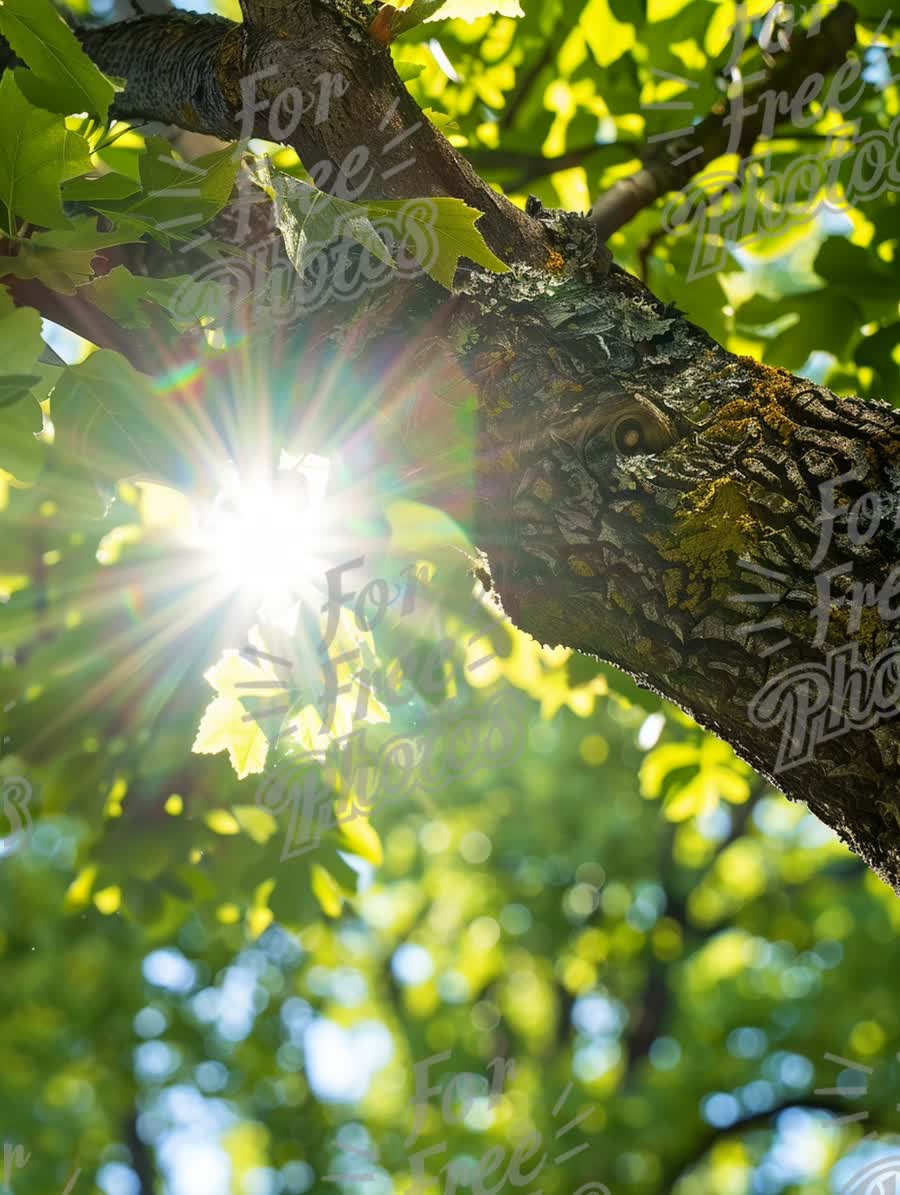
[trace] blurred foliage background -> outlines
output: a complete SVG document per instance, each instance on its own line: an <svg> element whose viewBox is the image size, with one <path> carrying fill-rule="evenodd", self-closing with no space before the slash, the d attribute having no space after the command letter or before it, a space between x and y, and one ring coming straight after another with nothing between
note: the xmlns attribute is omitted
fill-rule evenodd
<svg viewBox="0 0 900 1195"><path fill-rule="evenodd" d="M387 549L366 575L420 558L435 560L449 650L442 692L418 692L392 720L452 738L460 706L477 717L499 695L519 738L503 766L478 766L431 792L379 793L367 817L328 834L317 851L281 861L286 821L257 808L260 767L231 765L228 730L197 754L190 751L213 692L203 675L247 630L218 610L183 620L191 585L174 586L170 510L154 490L127 486L102 520L67 473L46 468L32 479L0 470L0 697L3 776L24 775L35 790L30 848L0 860L0 1141L31 1153L21 1169L8 1149L0 1179L18 1195L70 1189L118 1195L271 1195L330 1190L375 1195L409 1191L415 1150L436 1146L428 1169L503 1155L482 1189L512 1190L507 1164L524 1135L536 1131L549 1160L529 1190L677 1195L811 1195L842 1190L858 1168L890 1151L898 1133L898 901L812 817L768 788L720 742L610 668L526 641L472 598L450 548L460 529L436 519L425 542L412 507L393 520ZM699 0L523 0L524 14L424 24L394 48L418 100L485 177L516 200L580 210L637 166L640 146L686 118L646 107L678 92L652 68L691 80L690 97L702 117L721 95L716 74L730 51L735 5ZM611 239L616 259L728 346L848 392L898 401L896 261L900 206L889 189L870 202L793 222L749 245L727 244L721 270L689 279L698 229L665 232L660 201ZM855 134L888 129L900 110L889 64L897 23L874 35L881 5L862 0L859 37L868 86L851 116ZM515 1060L498 1101L429 1098L425 1121L415 1128L416 1063L433 1056L427 1079L444 1087L461 1071L487 1077L492 1059ZM776 166L828 146L837 116L823 112L810 129L781 128L769 146ZM371 469L371 504L423 497L401 468ZM130 177L154 130L138 129L95 160ZM45 321L43 337L69 363L89 357L91 346ZM475 674L466 668L473 629L492 642L495 658ZM375 640L384 660L397 654L407 630L395 618ZM71 3L82 20L129 16L128 5ZM370 446L353 441L339 467L351 478ZM192 382L196 393L228 384L208 364ZM253 402L272 381L232 369ZM471 418L461 411L457 454L470 453ZM356 410L362 400L349 383L332 401ZM767 5L750 6L757 33Z"/></svg>

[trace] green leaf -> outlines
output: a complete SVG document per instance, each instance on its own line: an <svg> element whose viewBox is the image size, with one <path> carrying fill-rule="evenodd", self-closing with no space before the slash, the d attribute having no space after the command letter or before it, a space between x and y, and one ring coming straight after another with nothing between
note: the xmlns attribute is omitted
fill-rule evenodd
<svg viewBox="0 0 900 1195"><path fill-rule="evenodd" d="M464 257L495 273L506 273L510 268L490 250L475 226L483 214L456 198L440 197L420 200L380 201L369 202L365 207L371 216L391 216L400 237L424 271L447 289L451 290L460 258Z"/></svg>
<svg viewBox="0 0 900 1195"><path fill-rule="evenodd" d="M894 314L897 310L896 277L893 267L859 245L853 244L843 237L833 236L824 241L814 262L814 270L828 285L829 290L837 290L858 303L867 319L880 319Z"/></svg>
<svg viewBox="0 0 900 1195"><path fill-rule="evenodd" d="M34 436L42 429L43 415L35 396L29 392L42 381L38 360L45 346L41 336L42 322L39 312L30 308L17 308L5 291L0 290L0 341L3 345L3 373L0 377L0 467L25 483L33 482L41 468L45 449Z"/></svg>
<svg viewBox="0 0 900 1195"><path fill-rule="evenodd" d="M80 289L79 296L88 299L123 327L130 330L149 327L147 304L151 304L168 312L172 305L178 292L189 280L188 276L182 275L165 279L134 276L126 267L119 265L105 275L98 278L89 285Z"/></svg>
<svg viewBox="0 0 900 1195"><path fill-rule="evenodd" d="M318 905L311 889L309 868L295 864L290 867L281 867L278 871L276 885L269 901L269 907L280 922L290 926L304 926L315 920L318 912Z"/></svg>
<svg viewBox="0 0 900 1195"><path fill-rule="evenodd" d="M91 170L91 162L86 142L79 135L68 130L62 117L35 107L22 94L12 72L6 72L0 82L0 110L4 114L0 132L0 200L7 207L10 233L15 231L14 216L48 228L70 227L71 223L63 211L60 193L60 182Z"/></svg>
<svg viewBox="0 0 900 1195"><path fill-rule="evenodd" d="M377 867L383 863L383 846L375 829L366 818L359 816L351 820L346 820L340 823L337 831L340 848L356 855Z"/></svg>
<svg viewBox="0 0 900 1195"><path fill-rule="evenodd" d="M205 711L191 750L199 754L215 754L224 750L228 751L231 764L238 779L263 772L268 750L268 741L263 731L255 721L247 719L245 709L237 699L226 697L215 697Z"/></svg>
<svg viewBox="0 0 900 1195"><path fill-rule="evenodd" d="M125 228L128 224L152 235L167 246L173 241L195 239L198 230L225 206L231 197L240 163L240 154L231 146L187 163L177 156L170 143L160 137L146 137L146 148L139 160L141 192L137 197L95 204L96 209Z"/></svg>
<svg viewBox="0 0 900 1195"><path fill-rule="evenodd" d="M793 297L785 301L785 310L797 312L799 317L792 326L780 332L767 346L764 353L765 363L782 366L795 371L801 368L811 353L817 350L826 350L843 361L850 342L857 333L861 320L859 308L853 300L837 292L823 290Z"/></svg>
<svg viewBox="0 0 900 1195"><path fill-rule="evenodd" d="M4 345L0 377L0 467L24 483L31 484L43 465L45 446L34 437L43 428L43 413L37 402L47 397L59 373L57 369L42 365L40 360L45 347L41 334L42 326L41 314L30 307L17 307L5 290L0 289L0 344Z"/></svg>
<svg viewBox="0 0 900 1195"><path fill-rule="evenodd" d="M24 398L41 379L40 375L32 374L9 374L0 376L0 409L10 406Z"/></svg>
<svg viewBox="0 0 900 1195"><path fill-rule="evenodd" d="M411 62L395 61L394 66L402 82L408 82L417 78L424 72L425 68L424 64Z"/></svg>
<svg viewBox="0 0 900 1195"><path fill-rule="evenodd" d="M0 377L0 467L24 483L29 484L35 480L43 463L45 448L35 437L43 426L43 415L36 396L30 391L43 380L38 361L45 347L41 336L42 322L39 312L30 308L17 308L8 294L0 289L0 342L4 347L2 364L3 373Z"/></svg>
<svg viewBox="0 0 900 1195"><path fill-rule="evenodd" d="M340 886L328 870L317 863L312 863L311 868L311 882L312 890L322 910L328 917L335 918L339 917L343 908L344 896Z"/></svg>
<svg viewBox="0 0 900 1195"><path fill-rule="evenodd" d="M109 107L117 88L91 61L72 32L48 0L3 0L0 4L0 30L15 52L31 69L30 79L27 72L18 72L20 88L32 102L55 113L70 114L84 111L106 122Z"/></svg>
<svg viewBox="0 0 900 1195"><path fill-rule="evenodd" d="M894 354L899 343L900 323L895 322L884 327L862 340L856 348L854 356L857 364L873 369L879 377L881 389L879 396L897 403L900 368ZM829 386L833 385L829 378Z"/></svg>
<svg viewBox="0 0 900 1195"><path fill-rule="evenodd" d="M135 370L125 358L112 351L102 350L94 353L85 362L65 370L52 395L52 416L55 429L55 448L74 461L84 462L93 472L115 480L133 476L165 480L178 479L178 428L169 431L176 413L175 408L153 392L146 378Z"/></svg>
<svg viewBox="0 0 900 1195"><path fill-rule="evenodd" d="M124 175L114 172L98 176L78 178L65 183L62 188L64 200L81 201L93 204L99 201L118 200L128 198L140 190L140 183Z"/></svg>
<svg viewBox="0 0 900 1195"><path fill-rule="evenodd" d="M311 185L282 172L273 172L267 160L258 167L256 176L259 184L274 200L276 223L283 235L285 250L294 268L301 274L320 250L340 237L347 236L355 240L376 258L392 268L395 263L387 248L371 223L364 206L336 198Z"/></svg>
<svg viewBox="0 0 900 1195"><path fill-rule="evenodd" d="M412 4L391 21L391 36L396 37L426 21L459 18L471 22L487 15L497 14L512 17L520 17L524 15L519 0L413 0Z"/></svg>
<svg viewBox="0 0 900 1195"><path fill-rule="evenodd" d="M44 448L35 436L42 428L43 418L41 410L33 395L28 395L26 402L18 402L11 406L0 408L0 469L6 470L23 483L30 484L36 479L43 462Z"/></svg>
<svg viewBox="0 0 900 1195"><path fill-rule="evenodd" d="M624 23L631 23L642 26L647 22L647 0L638 0L637 4L634 0L608 0L610 10L617 21Z"/></svg>
<svg viewBox="0 0 900 1195"><path fill-rule="evenodd" d="M5 290L0 289L0 342L3 346L2 367L3 375L21 375L32 374L45 346L41 335L42 323L40 313L33 308L17 307Z"/></svg>
<svg viewBox="0 0 900 1195"><path fill-rule="evenodd" d="M502 273L509 269L489 248L475 226L483 213L452 197L355 203L337 198L283 172L273 172L267 161L257 172L257 182L274 199L277 225L282 232L286 251L295 269L302 273L319 250L339 237L347 236L355 240L380 261L393 267L395 263L377 229L379 219L384 221L392 238L403 244L422 269L447 289L451 289L460 257L464 256L493 272Z"/></svg>
<svg viewBox="0 0 900 1195"><path fill-rule="evenodd" d="M74 221L75 226L69 230L54 230L24 239L13 239L19 248L15 257L0 257L0 275L11 275L21 278L36 278L61 293L74 294L77 286L89 281L93 276L92 262L106 248L131 242L139 238L124 232L98 233L93 218L81 217Z"/></svg>

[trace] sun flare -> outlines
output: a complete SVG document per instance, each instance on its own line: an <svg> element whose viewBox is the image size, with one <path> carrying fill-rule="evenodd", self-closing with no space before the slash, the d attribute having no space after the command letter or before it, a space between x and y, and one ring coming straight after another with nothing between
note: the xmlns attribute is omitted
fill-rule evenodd
<svg viewBox="0 0 900 1195"><path fill-rule="evenodd" d="M201 516L198 547L207 555L219 588L261 601L286 601L299 596L299 591L323 571L326 553L323 499L328 477L327 459L308 455L297 459L284 454L279 469L272 478L242 478L232 465L226 470L225 483L211 507Z"/></svg>

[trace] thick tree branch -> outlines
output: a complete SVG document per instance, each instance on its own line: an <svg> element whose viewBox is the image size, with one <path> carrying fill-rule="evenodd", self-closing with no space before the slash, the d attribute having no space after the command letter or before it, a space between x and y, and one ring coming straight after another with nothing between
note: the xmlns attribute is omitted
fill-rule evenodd
<svg viewBox="0 0 900 1195"><path fill-rule="evenodd" d="M230 139L237 135L234 110L218 82L219 74L239 53L243 35L241 27L219 16L184 13L170 13L159 16L142 16L100 28L77 30L82 46L99 68L109 75L125 78L128 86L115 99L111 115L121 119L148 119Z"/></svg>
<svg viewBox="0 0 900 1195"><path fill-rule="evenodd" d="M366 364L368 390L392 336L404 351L420 336L433 361L467 371L479 394L479 423L474 535L490 556L492 581L514 623L540 640L603 657L689 712L789 795L802 800L900 892L900 723L882 717L833 729L820 719L801 727L800 743L783 738L774 699L799 668L819 685L835 684L849 645L870 675L900 643L900 622L878 604L857 612L855 592L895 594L896 545L886 519L878 537L862 546L836 527L826 563L837 569L822 639L816 624L821 600L814 565L823 483L845 477L848 499L874 494L887 512L896 504L900 415L882 405L838 398L821 387L728 352L598 254L595 230L587 221L530 204L525 214L490 189L422 114L399 79L388 51L369 39L350 0L294 0L273 29L192 18L143 18L82 36L100 65L129 79L120 109L225 137L272 136L269 117L291 88L303 100L319 94L323 75L350 84L333 91L327 113L316 120L317 104L293 103L297 127L284 135L323 188L339 192L354 184L354 198L456 195L485 214L478 227L504 260L531 266L497 278L470 274L467 294L452 301L429 282L393 290L387 302L365 295L366 318L353 327L354 352L377 344ZM719 117L698 125L697 142L718 154L728 138ZM832 33L852 45L852 10L842 4ZM828 52L824 33L802 69L823 69ZM789 62L773 74L770 86L790 94ZM166 92L152 73L167 72L167 54L176 62ZM435 366L434 390L447 384ZM754 121L741 132L752 145ZM843 714L844 695L828 716Z"/></svg>
<svg viewBox="0 0 900 1195"><path fill-rule="evenodd" d="M492 249L505 260L545 266L549 250L542 227L488 186L419 109L396 72L389 51L365 35L367 10L353 0L340 4L313 4L311 0L245 0L249 24L238 25L219 17L180 13L140 17L103 28L77 31L81 44L100 69L128 80L111 111L116 118L156 120L230 141L252 136L292 145L322 190L344 192L344 197L397 199L452 195L484 213L479 229ZM323 79L339 80L324 106L316 101L322 95ZM0 65L12 65L8 54Z"/></svg>
<svg viewBox="0 0 900 1195"><path fill-rule="evenodd" d="M493 582L513 622L543 643L558 643L605 658L691 713L699 724L718 733L763 776L788 795L801 800L900 892L900 724L885 704L892 649L900 642L898 617L879 594L898 583L891 514L896 500L895 461L900 448L900 414L883 404L838 398L819 385L729 353L615 266L607 276L569 285L490 328L484 320L469 364L480 385L481 434L477 538L490 556ZM827 542L825 562L817 559L823 500L839 477L843 503L871 494L881 517L877 542L856 546L841 525ZM822 569L835 578L823 592Z"/></svg>
<svg viewBox="0 0 900 1195"><path fill-rule="evenodd" d="M805 108L809 101L803 90L807 80L816 74L824 75L840 66L855 43L856 11L849 3L842 3L823 21L819 32L808 35L780 59L767 78L733 102L737 111L744 110L736 147L729 142L733 132L726 122L727 110L725 102L719 103L707 117L682 137L661 142L647 151L642 168L633 175L618 182L598 199L591 214L591 219L601 236L607 239L663 194L681 189L712 160L731 150L744 158L751 152L765 126L770 106L764 98L770 92L773 98L780 95L801 100L800 107ZM780 108L777 119L781 122L789 114Z"/></svg>

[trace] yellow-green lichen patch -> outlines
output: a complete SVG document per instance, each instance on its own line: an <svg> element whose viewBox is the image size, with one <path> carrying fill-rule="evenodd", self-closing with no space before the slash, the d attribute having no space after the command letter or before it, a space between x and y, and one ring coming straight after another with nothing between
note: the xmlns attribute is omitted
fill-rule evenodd
<svg viewBox="0 0 900 1195"><path fill-rule="evenodd" d="M725 405L715 418L704 430L704 437L720 442L735 444L742 442L748 435L758 436L760 432L760 411L747 399L735 399Z"/></svg>
<svg viewBox="0 0 900 1195"><path fill-rule="evenodd" d="M679 598L684 582L684 577L681 569L674 568L665 570L663 574L663 585L668 608L674 608L678 603Z"/></svg>
<svg viewBox="0 0 900 1195"><path fill-rule="evenodd" d="M732 558L747 555L760 537L761 528L750 512L747 496L735 480L725 477L701 485L698 490L682 499L675 516L676 520L672 542L661 550L662 558L683 565L687 573L686 595L680 604L684 609L694 610L703 599L711 595L713 583L730 575Z"/></svg>
<svg viewBox="0 0 900 1195"><path fill-rule="evenodd" d="M867 606L860 611L858 638L865 652L869 657L873 658L891 646L892 639L888 628L876 607Z"/></svg>
<svg viewBox="0 0 900 1195"><path fill-rule="evenodd" d="M573 554L568 559L568 564L571 572L583 577L592 577L595 575L591 564L581 556Z"/></svg>
<svg viewBox="0 0 900 1195"><path fill-rule="evenodd" d="M829 619L827 631L827 641L835 647L842 647L849 641L855 641L859 644L861 659L870 662L881 652L891 646L891 635L876 607L868 606L862 608L858 614L858 625L851 630L851 606L832 604L829 613Z"/></svg>
<svg viewBox="0 0 900 1195"><path fill-rule="evenodd" d="M513 404L502 392L483 389L480 393L481 411L489 419L496 419L503 411L511 409Z"/></svg>
<svg viewBox="0 0 900 1195"><path fill-rule="evenodd" d="M787 370L766 366L748 357L741 357L737 359L747 370L753 379L749 398L735 398L724 405L704 431L705 436L714 440L733 444L740 443L749 435L760 436L763 424L773 429L786 444L798 429L798 424L788 416L786 409L794 392L794 380ZM737 366L733 365L720 372L720 376L735 370Z"/></svg>
<svg viewBox="0 0 900 1195"><path fill-rule="evenodd" d="M870 464L875 468L879 467L883 459L893 464L900 455L900 438L894 429L876 431L872 436L872 441L866 448L866 454Z"/></svg>
<svg viewBox="0 0 900 1195"><path fill-rule="evenodd" d="M633 602L619 588L614 579L610 579L608 586L608 597L610 604L630 615L634 613L634 609Z"/></svg>
<svg viewBox="0 0 900 1195"><path fill-rule="evenodd" d="M799 425L786 414L785 407L792 399L794 388L792 375L787 370L772 368L755 362L756 380L753 385L752 398L759 406L763 420L782 437L786 444L798 429Z"/></svg>

